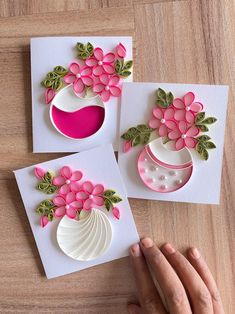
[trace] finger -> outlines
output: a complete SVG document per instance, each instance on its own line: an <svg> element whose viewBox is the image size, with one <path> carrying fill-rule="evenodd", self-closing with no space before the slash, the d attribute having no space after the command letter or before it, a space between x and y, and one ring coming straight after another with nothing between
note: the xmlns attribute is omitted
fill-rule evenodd
<svg viewBox="0 0 235 314"><path fill-rule="evenodd" d="M143 238L141 241L141 249L145 256L146 260L149 264L158 283L164 295L168 308L169 312L173 314L190 314L192 313L189 302L187 297L186 292L182 284L177 275L160 250L156 246L153 241L149 238Z"/></svg>
<svg viewBox="0 0 235 314"><path fill-rule="evenodd" d="M149 314L165 314L166 312L160 297L158 293L155 285L153 281L149 270L143 255L141 252L139 244L136 244L131 247L130 252L130 256L131 264L133 269L136 282L139 299L140 304L142 309L144 313Z"/></svg>
<svg viewBox="0 0 235 314"><path fill-rule="evenodd" d="M205 284L197 272L186 258L169 243L162 247L162 251L164 255L165 255L169 262L175 270L184 286L189 295L194 314L213 314L213 309L211 296Z"/></svg>
<svg viewBox="0 0 235 314"><path fill-rule="evenodd" d="M142 314L140 306L139 306L135 304L128 304L127 307L128 313L131 314Z"/></svg>
<svg viewBox="0 0 235 314"><path fill-rule="evenodd" d="M214 313L215 314L224 314L224 311L220 295L215 281L205 261L196 248L190 248L188 251L188 258L190 262L196 270L206 285L211 295Z"/></svg>

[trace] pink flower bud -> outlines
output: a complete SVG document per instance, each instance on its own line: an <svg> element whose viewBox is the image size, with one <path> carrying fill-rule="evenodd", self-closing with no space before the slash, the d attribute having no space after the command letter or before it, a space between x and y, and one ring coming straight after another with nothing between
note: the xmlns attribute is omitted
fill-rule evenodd
<svg viewBox="0 0 235 314"><path fill-rule="evenodd" d="M132 145L131 141L125 141L123 146L123 150L125 154L126 153L131 149Z"/></svg>
<svg viewBox="0 0 235 314"><path fill-rule="evenodd" d="M112 212L114 217L119 220L120 218L120 212L118 208L117 207L113 207Z"/></svg>
<svg viewBox="0 0 235 314"><path fill-rule="evenodd" d="M126 54L126 49L123 44L119 43L116 48L116 51L119 58L125 58Z"/></svg>
<svg viewBox="0 0 235 314"><path fill-rule="evenodd" d="M45 95L45 100L46 104L52 103L51 102L55 96L55 94L56 94L54 90L50 88L47 88L45 91L44 97Z"/></svg>
<svg viewBox="0 0 235 314"><path fill-rule="evenodd" d="M35 167L34 169L34 173L35 175L38 179L42 179L44 176L46 172L45 170L39 167Z"/></svg>
<svg viewBox="0 0 235 314"><path fill-rule="evenodd" d="M49 221L47 216L41 216L40 220L40 224L43 229L46 225L47 225Z"/></svg>

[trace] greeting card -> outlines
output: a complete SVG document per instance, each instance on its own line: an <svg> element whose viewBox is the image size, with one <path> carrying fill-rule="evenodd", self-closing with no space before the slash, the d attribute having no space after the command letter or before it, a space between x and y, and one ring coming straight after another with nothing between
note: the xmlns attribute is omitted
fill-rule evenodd
<svg viewBox="0 0 235 314"><path fill-rule="evenodd" d="M119 258L123 257L128 255L128 247L139 240L133 218L119 170L111 144L98 148L61 158L15 171L16 179L31 227L47 277L51 278L66 274Z"/></svg>
<svg viewBox="0 0 235 314"><path fill-rule="evenodd" d="M33 120L33 152L76 152L86 150L104 144L112 143L117 150L118 136L118 127L122 81L132 81L132 37L45 37L31 39L32 106Z"/></svg>
<svg viewBox="0 0 235 314"><path fill-rule="evenodd" d="M218 204L220 196L221 174L223 151L224 133L226 118L228 87L223 86L181 84L144 83L125 83L123 89L120 129L119 166L126 185L128 197L173 201Z"/></svg>

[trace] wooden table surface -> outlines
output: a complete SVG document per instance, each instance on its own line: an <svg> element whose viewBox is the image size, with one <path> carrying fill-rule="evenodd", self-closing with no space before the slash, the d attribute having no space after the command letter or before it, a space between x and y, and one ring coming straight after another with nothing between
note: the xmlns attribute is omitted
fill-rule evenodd
<svg viewBox="0 0 235 314"><path fill-rule="evenodd" d="M30 63L29 40L33 36L86 35L132 35L134 42L134 81L221 84L230 85L228 117L226 130L220 206L210 206L130 199L131 205L139 234L152 236L158 244L168 241L173 242L181 251L190 245L196 245L205 257L217 281L227 313L235 314L234 286L235 282L235 245L235 187L234 159L235 113L234 104L235 90L235 35L235 0L226 0L157 1L151 0L88 0L0 0L0 67L1 71L0 118L0 264L0 313L85 313L116 314L126 313L126 302L135 298L135 287L128 258L121 259L113 262L52 280L46 279L15 180L11 170L63 156L63 154L32 154Z"/></svg>

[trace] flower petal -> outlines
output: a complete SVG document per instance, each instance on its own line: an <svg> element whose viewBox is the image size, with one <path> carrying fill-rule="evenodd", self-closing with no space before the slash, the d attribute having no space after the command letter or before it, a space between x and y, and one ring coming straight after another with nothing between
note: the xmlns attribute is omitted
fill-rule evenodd
<svg viewBox="0 0 235 314"><path fill-rule="evenodd" d="M115 54L113 53L106 53L108 54L104 55L103 60L103 62L112 63L114 62L115 58Z"/></svg>
<svg viewBox="0 0 235 314"><path fill-rule="evenodd" d="M120 212L118 208L117 207L113 207L112 212L112 213L115 218L119 220L120 218Z"/></svg>
<svg viewBox="0 0 235 314"><path fill-rule="evenodd" d="M155 117L160 120L161 119L164 117L164 114L162 109L158 108L154 108L152 112L154 117Z"/></svg>
<svg viewBox="0 0 235 314"><path fill-rule="evenodd" d="M194 123L195 119L195 116L192 111L186 111L185 117L187 122L191 124Z"/></svg>
<svg viewBox="0 0 235 314"><path fill-rule="evenodd" d="M169 139L173 140L177 139L181 136L181 132L180 134L179 130L174 130L168 133L168 135Z"/></svg>
<svg viewBox="0 0 235 314"><path fill-rule="evenodd" d="M171 130L177 130L177 125L175 121L171 120L167 120L165 123L166 127L170 129Z"/></svg>
<svg viewBox="0 0 235 314"><path fill-rule="evenodd" d="M193 102L195 98L195 96L193 92L187 92L189 93L185 94L183 98L184 102L184 103L186 107L191 105Z"/></svg>
<svg viewBox="0 0 235 314"><path fill-rule="evenodd" d="M174 116L175 110L172 108L167 108L164 113L164 119L169 120L174 118Z"/></svg>
<svg viewBox="0 0 235 314"><path fill-rule="evenodd" d="M104 186L102 184L99 184L95 185L95 186L92 192L93 195L98 195L103 193L104 191Z"/></svg>
<svg viewBox="0 0 235 314"><path fill-rule="evenodd" d="M92 202L92 200L91 199L87 199L87 201L86 199L83 205L83 209L86 210L91 210Z"/></svg>
<svg viewBox="0 0 235 314"><path fill-rule="evenodd" d="M118 46L117 44L116 51L119 58L125 58L126 54L126 50L125 46L121 43L120 42Z"/></svg>
<svg viewBox="0 0 235 314"><path fill-rule="evenodd" d="M74 62L70 64L69 68L72 73L76 75L76 74L80 73L80 67L78 63Z"/></svg>
<svg viewBox="0 0 235 314"><path fill-rule="evenodd" d="M54 177L53 180L53 184L57 186L61 186L61 185L65 184L66 179L65 178L61 176L56 176L58 177Z"/></svg>
<svg viewBox="0 0 235 314"><path fill-rule="evenodd" d="M76 192L80 191L81 187L81 185L76 181L72 182L70 184L70 189L71 191L76 193Z"/></svg>
<svg viewBox="0 0 235 314"><path fill-rule="evenodd" d="M43 179L41 178L45 175L46 171L43 169L39 167L36 167L34 168L34 172L35 176L39 179Z"/></svg>
<svg viewBox="0 0 235 314"><path fill-rule="evenodd" d="M178 126L181 133L184 133L182 134L186 133L187 129L187 123L184 121L180 121Z"/></svg>
<svg viewBox="0 0 235 314"><path fill-rule="evenodd" d="M72 175L72 169L70 167L66 166L65 166L61 168L60 172L61 176L67 179L70 179Z"/></svg>
<svg viewBox="0 0 235 314"><path fill-rule="evenodd" d="M89 198L89 194L87 194L87 193L83 191L78 191L80 192L76 193L76 200L85 200Z"/></svg>
<svg viewBox="0 0 235 314"><path fill-rule="evenodd" d="M66 204L69 204L76 200L76 197L74 192L69 192L66 196L65 198Z"/></svg>
<svg viewBox="0 0 235 314"><path fill-rule="evenodd" d="M64 81L69 84L73 83L76 79L76 75L75 75L71 73L68 74L64 76Z"/></svg>
<svg viewBox="0 0 235 314"><path fill-rule="evenodd" d="M102 49L98 47L99 48L95 48L94 51L94 56L98 61L102 61L103 59L103 50Z"/></svg>
<svg viewBox="0 0 235 314"><path fill-rule="evenodd" d="M73 219L76 218L77 212L78 211L74 208L70 206L67 210L66 208L66 214L69 218Z"/></svg>
<svg viewBox="0 0 235 314"><path fill-rule="evenodd" d="M103 67L100 65L96 65L95 67L94 65L93 72L94 76L99 76L103 74L104 72Z"/></svg>
<svg viewBox="0 0 235 314"><path fill-rule="evenodd" d="M82 93L84 91L85 87L85 86L82 79L80 78L78 79L76 79L73 84L73 88L76 94L77 93Z"/></svg>
<svg viewBox="0 0 235 314"><path fill-rule="evenodd" d="M178 121L184 120L185 118L185 113L186 113L185 109L179 109L181 110L176 110L174 116L174 118Z"/></svg>
<svg viewBox="0 0 235 314"><path fill-rule="evenodd" d="M86 193L91 194L93 191L94 187L92 183L93 182L87 181L83 183L82 187L83 189Z"/></svg>
<svg viewBox="0 0 235 314"><path fill-rule="evenodd" d="M46 225L47 225L49 221L47 216L41 216L40 220L40 224L43 229Z"/></svg>
<svg viewBox="0 0 235 314"><path fill-rule="evenodd" d="M198 135L200 131L199 128L198 128L194 125L188 129L186 133L187 137L193 137Z"/></svg>
<svg viewBox="0 0 235 314"><path fill-rule="evenodd" d="M65 215L66 209L65 211L65 206L60 207L56 208L55 212L55 216L58 218L59 218Z"/></svg>
<svg viewBox="0 0 235 314"><path fill-rule="evenodd" d="M104 204L104 199L102 197L98 196L94 196L93 201L97 206L103 206Z"/></svg>
<svg viewBox="0 0 235 314"><path fill-rule="evenodd" d="M162 137L168 136L167 135L167 128L165 124L161 124L161 125L158 131L159 132L159 136Z"/></svg>
<svg viewBox="0 0 235 314"><path fill-rule="evenodd" d="M118 84L120 80L120 77L116 75L112 75L114 76L110 77L109 84L111 86L119 85Z"/></svg>
<svg viewBox="0 0 235 314"><path fill-rule="evenodd" d="M174 98L173 105L176 109L184 109L185 108L185 104L184 103L180 98L176 98L175 100Z"/></svg>
<svg viewBox="0 0 235 314"><path fill-rule="evenodd" d="M103 63L103 68L104 72L111 75L112 74L114 74L115 70L114 66L113 66L110 64L105 63L104 65Z"/></svg>
<svg viewBox="0 0 235 314"><path fill-rule="evenodd" d="M109 91L103 90L101 93L101 97L104 102L107 102L110 98L110 91L108 90Z"/></svg>
<svg viewBox="0 0 235 314"><path fill-rule="evenodd" d="M81 70L80 72L81 76L88 76L92 75L92 69L90 67L86 66L84 66Z"/></svg>
<svg viewBox="0 0 235 314"><path fill-rule="evenodd" d="M192 103L190 107L191 111L195 112L195 113L199 112L203 110L203 104L199 102L196 102Z"/></svg>
<svg viewBox="0 0 235 314"><path fill-rule="evenodd" d="M131 140L129 141L124 141L123 148L123 152L126 153L132 148L132 141Z"/></svg>
<svg viewBox="0 0 235 314"><path fill-rule="evenodd" d="M109 76L106 74L102 74L101 76L100 74L99 80L100 78L100 82L106 86L107 84L108 86L109 80Z"/></svg>
<svg viewBox="0 0 235 314"><path fill-rule="evenodd" d="M185 143L184 139L180 138L176 141L175 145L176 149L176 150L180 150L185 147Z"/></svg>
<svg viewBox="0 0 235 314"><path fill-rule="evenodd" d="M102 83L98 83L93 86L93 91L97 93L101 93L105 88L105 85L101 84Z"/></svg>
<svg viewBox="0 0 235 314"><path fill-rule="evenodd" d="M93 79L89 76L82 76L81 79L84 84L84 85L88 86L92 86L93 84Z"/></svg>
<svg viewBox="0 0 235 314"><path fill-rule="evenodd" d="M59 192L61 194L65 195L70 192L70 185L66 184L64 184L64 185L60 187Z"/></svg>
<svg viewBox="0 0 235 314"><path fill-rule="evenodd" d="M46 104L52 103L51 102L55 96L56 94L56 92L51 88L46 88L44 95L45 96L45 100Z"/></svg>
<svg viewBox="0 0 235 314"><path fill-rule="evenodd" d="M149 127L153 128L154 129L159 128L161 124L160 120L155 118L152 118L149 122Z"/></svg>
<svg viewBox="0 0 235 314"><path fill-rule="evenodd" d="M98 63L98 61L93 57L91 57L85 60L85 64L90 67L93 67L97 65Z"/></svg>
<svg viewBox="0 0 235 314"><path fill-rule="evenodd" d="M197 142L196 140L190 137L186 137L185 140L185 145L189 148L194 148L196 146Z"/></svg>
<svg viewBox="0 0 235 314"><path fill-rule="evenodd" d="M64 198L60 196L55 196L57 197L53 198L53 203L57 206L62 206L66 204L65 199Z"/></svg>
<svg viewBox="0 0 235 314"><path fill-rule="evenodd" d="M71 179L73 181L77 181L81 180L81 179L83 175L83 173L82 172L77 170L78 171L74 171L72 174Z"/></svg>
<svg viewBox="0 0 235 314"><path fill-rule="evenodd" d="M83 205L83 202L81 200L77 200L75 201L71 203L70 202L70 207L78 209L82 209Z"/></svg>
<svg viewBox="0 0 235 314"><path fill-rule="evenodd" d="M119 97L121 94L121 89L119 87L115 86L110 86L110 93L115 97Z"/></svg>

